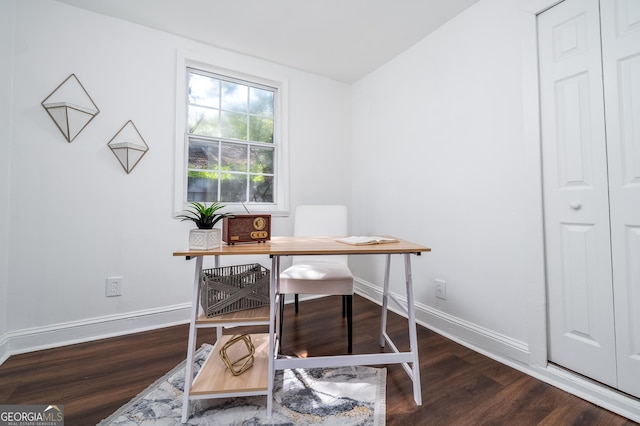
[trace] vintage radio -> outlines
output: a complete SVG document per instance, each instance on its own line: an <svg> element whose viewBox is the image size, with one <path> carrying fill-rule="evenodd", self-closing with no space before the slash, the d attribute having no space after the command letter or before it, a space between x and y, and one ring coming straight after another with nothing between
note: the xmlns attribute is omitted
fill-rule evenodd
<svg viewBox="0 0 640 426"><path fill-rule="evenodd" d="M262 215L256 214L243 214L223 219L223 232L222 237L223 241L229 244L252 242L264 242L270 240L271 228L271 215L267 214Z"/></svg>

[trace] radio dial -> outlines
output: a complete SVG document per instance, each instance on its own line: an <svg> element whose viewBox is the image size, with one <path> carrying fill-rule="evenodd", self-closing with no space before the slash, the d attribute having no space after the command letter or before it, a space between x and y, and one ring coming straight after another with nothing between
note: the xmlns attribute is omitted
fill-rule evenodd
<svg viewBox="0 0 640 426"><path fill-rule="evenodd" d="M265 219L262 217L256 217L253 222L253 226L255 230L261 230L265 227L266 223Z"/></svg>

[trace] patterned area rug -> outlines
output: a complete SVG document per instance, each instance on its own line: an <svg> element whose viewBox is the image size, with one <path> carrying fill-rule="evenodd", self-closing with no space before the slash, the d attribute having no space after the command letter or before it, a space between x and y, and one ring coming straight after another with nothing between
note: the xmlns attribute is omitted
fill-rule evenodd
<svg viewBox="0 0 640 426"><path fill-rule="evenodd" d="M277 372L274 387L273 413L270 419L266 419L266 396L242 397L191 401L191 414L187 425L328 425L385 425L386 369L358 366L353 367L284 370ZM109 417L100 422L99 426L164 425L177 425L181 423L183 389L185 368L183 362ZM196 353L195 372L197 372L212 349L211 345L204 344Z"/></svg>

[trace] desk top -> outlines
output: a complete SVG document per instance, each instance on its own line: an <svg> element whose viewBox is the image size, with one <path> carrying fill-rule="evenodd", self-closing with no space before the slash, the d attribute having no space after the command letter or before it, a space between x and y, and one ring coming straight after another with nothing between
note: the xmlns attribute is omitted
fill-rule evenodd
<svg viewBox="0 0 640 426"><path fill-rule="evenodd" d="M300 255L343 255L366 254L394 254L431 252L431 249L405 240L397 240L399 242L368 245L351 245L336 241L337 237L301 237L277 236L264 243L241 243L230 245L223 243L220 247L206 251L190 250L174 251L173 256L186 256L190 257L201 256L228 255L272 255L277 256Z"/></svg>

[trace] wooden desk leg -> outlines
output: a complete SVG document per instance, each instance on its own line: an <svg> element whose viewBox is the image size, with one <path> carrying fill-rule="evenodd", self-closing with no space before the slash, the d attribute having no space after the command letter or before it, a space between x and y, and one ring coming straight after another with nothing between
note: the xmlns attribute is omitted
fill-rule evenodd
<svg viewBox="0 0 640 426"><path fill-rule="evenodd" d="M417 405L422 405L421 387L417 332L417 328L415 318L414 300L412 282L411 259L411 254L408 253L404 255L406 287L408 317L408 323L410 342L410 349L413 355L412 369L413 381L414 399Z"/></svg>
<svg viewBox="0 0 640 426"><path fill-rule="evenodd" d="M196 342L196 328L195 328L199 307L199 286L203 260L203 256L197 256L196 258L194 284L191 315L190 322L186 364L184 386L182 413L182 423L186 423L190 412L189 395L191 386L193 381L193 365Z"/></svg>
<svg viewBox="0 0 640 426"><path fill-rule="evenodd" d="M384 275L382 309L380 339L380 346L385 348L386 342L386 338L385 338L387 322L388 299L389 285L390 267L391 255L387 253L386 257L385 270Z"/></svg>

